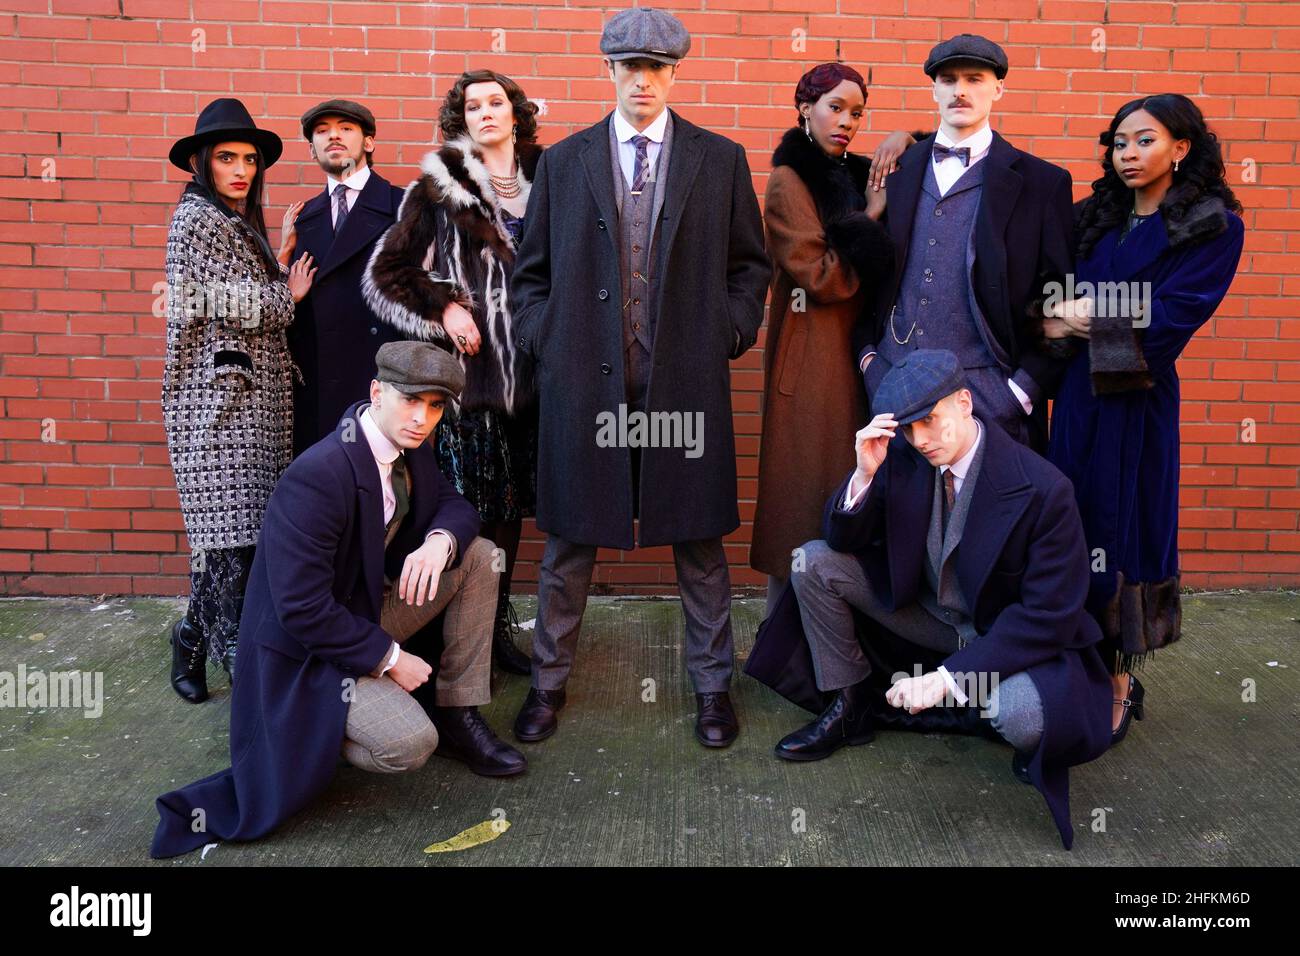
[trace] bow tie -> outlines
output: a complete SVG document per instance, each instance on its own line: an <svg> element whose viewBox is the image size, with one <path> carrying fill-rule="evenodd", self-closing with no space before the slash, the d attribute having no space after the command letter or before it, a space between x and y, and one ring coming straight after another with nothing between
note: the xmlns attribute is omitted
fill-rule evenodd
<svg viewBox="0 0 1300 956"><path fill-rule="evenodd" d="M936 142L933 146L933 157L935 161L941 161L950 156L954 156L960 159L964 167L969 167L971 149L968 147L946 147Z"/></svg>

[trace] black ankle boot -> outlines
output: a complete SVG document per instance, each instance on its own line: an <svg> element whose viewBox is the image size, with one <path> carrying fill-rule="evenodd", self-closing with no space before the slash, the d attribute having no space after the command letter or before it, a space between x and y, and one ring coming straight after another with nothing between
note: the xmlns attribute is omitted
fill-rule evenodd
<svg viewBox="0 0 1300 956"><path fill-rule="evenodd" d="M811 761L827 757L843 746L866 744L874 738L873 721L869 699L872 692L864 681L839 691L829 706L816 720L782 739L775 748L775 754L780 758L793 761Z"/></svg>
<svg viewBox="0 0 1300 956"><path fill-rule="evenodd" d="M171 685L182 698L194 703L200 703L208 698L206 679L206 641L200 629L185 616L173 625L170 638L172 651Z"/></svg>
<svg viewBox="0 0 1300 956"><path fill-rule="evenodd" d="M514 609L507 598L502 598L498 603L494 627L492 653L493 662L504 671L519 675L531 675L531 659L519 650L514 641L514 633L520 629Z"/></svg>

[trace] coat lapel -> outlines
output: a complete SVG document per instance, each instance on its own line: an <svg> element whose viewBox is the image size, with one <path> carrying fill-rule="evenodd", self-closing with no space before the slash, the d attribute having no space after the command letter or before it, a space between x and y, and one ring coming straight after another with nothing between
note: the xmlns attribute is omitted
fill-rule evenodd
<svg viewBox="0 0 1300 956"><path fill-rule="evenodd" d="M1033 488L1017 459L1005 445L1013 441L997 425L984 422L984 433L988 442L974 486L962 538L962 546L957 549L957 573L958 581L973 618L979 596L992 569L1000 556L1009 534L1027 507L1033 495Z"/></svg>
<svg viewBox="0 0 1300 956"><path fill-rule="evenodd" d="M1023 185L1023 178L1013 167L1019 152L995 132L988 155L982 162L984 166L983 192L975 223L975 254L987 276L999 277L993 288L980 288L978 292L985 316L999 341L1010 341L1017 330L996 327L1005 325L1009 310L1005 301L1006 283L1000 278L1006 275L1006 254L1005 239L1007 227Z"/></svg>
<svg viewBox="0 0 1300 956"><path fill-rule="evenodd" d="M329 273L364 248L393 224L387 181L372 172L348 216L340 233L334 237L320 266L315 281L319 282ZM329 214L322 218L326 226L331 228Z"/></svg>
<svg viewBox="0 0 1300 956"><path fill-rule="evenodd" d="M604 120L585 131L586 142L581 154L587 181L601 217L606 225L605 232L617 249L616 233L619 227L619 220L615 202L613 174L609 143L609 124L613 122L612 112Z"/></svg>
<svg viewBox="0 0 1300 956"><path fill-rule="evenodd" d="M886 222L900 256L895 276L901 276L913 226L916 207L925 177L931 164L931 156L935 136L932 135L916 144L903 155L898 171L886 178L887 204Z"/></svg>
<svg viewBox="0 0 1300 956"><path fill-rule="evenodd" d="M324 259L333 241L333 234L328 195L322 191L308 201L300 212L295 225L298 238L294 256L295 261L305 252L310 253L319 265Z"/></svg>
<svg viewBox="0 0 1300 956"><path fill-rule="evenodd" d="M377 614L382 605L382 597L384 566L384 544L383 499L378 468L359 421L358 412L369 402L360 402L350 407L346 417L340 422L335 435L342 445L352 467L356 481L358 509L358 524L361 541L362 563L368 592Z"/></svg>
<svg viewBox="0 0 1300 956"><path fill-rule="evenodd" d="M934 469L900 435L891 442L888 459L898 462L889 476L890 484L897 483L899 490L889 492L889 506L885 514L885 535L892 593L892 606L896 609L917 601L920 583L926 579L923 562L927 560L927 538L931 513Z"/></svg>
<svg viewBox="0 0 1300 956"><path fill-rule="evenodd" d="M673 127L673 139L668 171L668 176L660 221L664 223L665 231L660 246L660 273L668 258L683 211L685 204L701 165L704 152L698 141L700 129L670 110Z"/></svg>

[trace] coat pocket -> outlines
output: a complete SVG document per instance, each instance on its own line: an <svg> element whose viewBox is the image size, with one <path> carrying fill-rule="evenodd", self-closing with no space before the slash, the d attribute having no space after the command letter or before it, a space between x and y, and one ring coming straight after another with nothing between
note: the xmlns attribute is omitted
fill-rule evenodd
<svg viewBox="0 0 1300 956"><path fill-rule="evenodd" d="M807 342L808 332L805 322L790 314L787 319L792 325L788 342L780 357L780 365L777 371L777 388L780 393L788 396L793 395L801 370Z"/></svg>
<svg viewBox="0 0 1300 956"><path fill-rule="evenodd" d="M212 412L209 420L211 425L220 426L231 413L245 403L254 385L254 365L251 357L245 352L238 350L223 349L212 352L206 378L212 393Z"/></svg>

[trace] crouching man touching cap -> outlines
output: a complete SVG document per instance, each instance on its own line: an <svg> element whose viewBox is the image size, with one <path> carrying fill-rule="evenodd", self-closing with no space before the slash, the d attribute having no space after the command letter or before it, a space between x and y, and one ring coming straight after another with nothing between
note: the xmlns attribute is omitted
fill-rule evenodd
<svg viewBox="0 0 1300 956"><path fill-rule="evenodd" d="M789 760L817 760L848 744L867 743L878 728L978 734L1013 744L1013 771L1042 792L1067 849L1073 840L1068 804L1068 767L1098 757L1110 743L1110 680L1095 647L1101 633L1082 607L1089 583L1088 558L1071 484L1056 468L972 411L972 397L956 354L940 350L914 350L883 377L872 406L881 411L855 436L857 467L826 504L823 540L809 542L790 579L818 690L833 695L821 716L777 744L776 755ZM868 621L862 640L855 631L854 610Z"/></svg>
<svg viewBox="0 0 1300 956"><path fill-rule="evenodd" d="M336 431L307 450L287 469L270 497L241 623L241 679L231 697L231 768L158 798L159 824L150 853L156 858L174 856L219 840L252 840L270 832L327 787L341 756L355 766L378 773L416 770L434 753L466 762L475 773L505 777L525 770L524 756L496 738L476 708L489 701L490 654L497 586L491 543L480 537L477 511L443 478L427 438L441 417L444 403L463 388L463 372L452 356L429 343L395 342L380 347L369 401L348 408ZM403 641L441 613L444 645L432 700L411 697L431 676L430 664L402 649Z"/></svg>

